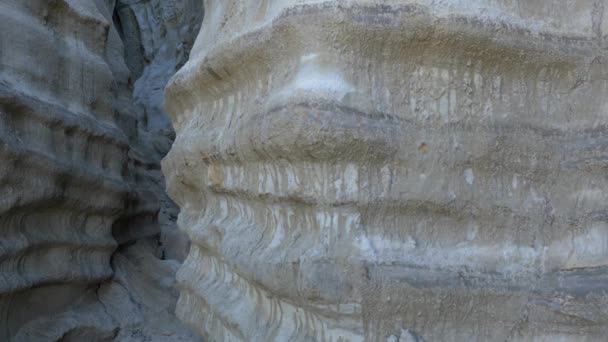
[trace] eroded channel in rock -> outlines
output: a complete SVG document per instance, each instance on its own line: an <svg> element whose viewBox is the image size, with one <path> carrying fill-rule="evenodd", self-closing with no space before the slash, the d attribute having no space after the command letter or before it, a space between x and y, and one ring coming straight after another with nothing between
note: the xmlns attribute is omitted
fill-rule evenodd
<svg viewBox="0 0 608 342"><path fill-rule="evenodd" d="M603 341L608 334L608 225L606 168L608 91L606 2L602 0L471 0L206 0L173 0L0 0L0 341L324 341ZM167 197L161 158L170 194L182 211ZM164 100L164 86L173 75Z"/></svg>

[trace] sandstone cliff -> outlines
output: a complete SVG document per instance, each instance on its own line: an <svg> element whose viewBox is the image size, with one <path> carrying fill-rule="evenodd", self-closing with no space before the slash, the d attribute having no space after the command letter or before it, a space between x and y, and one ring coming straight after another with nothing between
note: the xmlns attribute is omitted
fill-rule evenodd
<svg viewBox="0 0 608 342"><path fill-rule="evenodd" d="M173 79L165 97L178 137L163 165L172 197L182 209L178 223L194 243L178 275L181 291L177 315L202 335L217 341L398 341L602 341L608 332L608 244L606 158L607 98L606 1L477 1L387 0L307 1L207 0L206 17L189 61Z"/></svg>
<svg viewBox="0 0 608 342"><path fill-rule="evenodd" d="M158 164L172 143L170 125L153 126L148 124L164 113L146 108L159 107L144 96L154 97L151 91L134 85L143 73L159 73L154 84L160 89L184 59L202 17L201 1L149 1L134 6L127 1L95 0L2 0L0 8L0 341L105 340L145 340L165 338L195 340L172 316L175 298L173 287L174 274L186 246L172 227L177 211L164 192L164 181ZM118 16L133 6L143 7L158 21L145 23ZM154 30L154 42L142 41L146 54L123 44L125 36L148 40L152 34ZM127 61L141 55L142 71L130 70ZM143 10L132 9L139 16ZM118 20L128 28L117 25Z"/></svg>
<svg viewBox="0 0 608 342"><path fill-rule="evenodd" d="M203 28L194 43L203 15L202 0L0 0L0 341L198 341L197 337L173 315L209 341L604 341L608 333L608 226L606 166L608 114L607 3L603 0L334 0L206 0ZM159 162L171 148L163 163L170 194L181 210L167 197ZM180 66L182 70L172 79L163 102L164 85ZM175 219L188 239L175 228Z"/></svg>

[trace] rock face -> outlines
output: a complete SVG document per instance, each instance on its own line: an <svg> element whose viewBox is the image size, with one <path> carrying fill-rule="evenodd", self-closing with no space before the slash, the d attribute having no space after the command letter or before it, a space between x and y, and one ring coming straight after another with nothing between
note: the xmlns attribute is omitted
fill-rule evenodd
<svg viewBox="0 0 608 342"><path fill-rule="evenodd" d="M134 76L127 64L127 51L134 55L123 43L123 35L144 36L114 25L118 5L112 0L1 0L0 8L0 341L107 340L197 340L172 317L176 297L172 285L184 246L173 242L180 238L169 230L176 211L166 196L159 162L171 145L171 133L166 127L150 128L146 106L133 95ZM149 1L150 6L171 3L178 9L188 3L188 21L179 13L164 21L155 23L158 31L169 25L182 36L158 34L156 44L166 47L161 58L157 48L147 53L169 73L187 53L187 36L196 31L195 21L203 17L201 1ZM125 21L136 31L139 23ZM153 63L145 61L143 71ZM156 85L162 89L160 75Z"/></svg>
<svg viewBox="0 0 608 342"><path fill-rule="evenodd" d="M606 25L608 6L604 1L467 1L397 0L307 1L207 0L205 21L188 63L174 77L165 97L178 137L163 165L172 198L182 207L178 222L194 245L177 276L182 289L177 309L178 317L211 341L279 341L298 340L439 341L497 340L600 341L608 334L608 182L604 174L607 166L608 84Z"/></svg>
<svg viewBox="0 0 608 342"><path fill-rule="evenodd" d="M202 21L203 13L201 0L142 1L118 0L114 8L114 25L124 45L124 59L114 58L124 62L129 70L126 88L129 88L129 100L125 110L138 115L138 133L132 144L133 149L131 156L136 160L139 195L133 197L137 200L152 198L160 210L156 219L150 220L140 214L137 208L143 205L135 203L131 214L120 221L118 230L122 241L135 240L146 234L156 234L160 230L166 258L184 260L188 247L188 240L176 230L175 220L179 210L166 194L164 181L159 167L160 161L168 152L174 138L174 133L169 119L163 109L164 88L171 77L186 60ZM148 225L150 229L142 229L142 225Z"/></svg>
<svg viewBox="0 0 608 342"><path fill-rule="evenodd" d="M115 121L112 93L113 76L104 58L105 38L109 25L91 1L80 1L2 1L0 5L1 58L0 139L0 180L2 197L0 229L2 233L0 256L0 339L5 340L18 335L24 324L35 325L38 317L59 314L62 308L90 293L89 286L111 278L110 257L118 245L112 236L112 223L122 212L129 189L126 171L130 142ZM108 320L99 319L98 324L90 324L91 316L73 317L66 332L81 326L93 326L103 334L112 335L113 328ZM57 331L59 337L66 331Z"/></svg>

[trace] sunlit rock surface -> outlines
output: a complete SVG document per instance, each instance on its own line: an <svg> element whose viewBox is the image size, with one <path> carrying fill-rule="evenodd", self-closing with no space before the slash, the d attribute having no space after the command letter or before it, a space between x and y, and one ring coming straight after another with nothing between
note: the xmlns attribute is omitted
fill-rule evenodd
<svg viewBox="0 0 608 342"><path fill-rule="evenodd" d="M182 207L178 223L193 241L189 256L177 275L182 290L177 310L179 318L213 341L306 341L467 341L471 340L602 341L608 332L608 303L607 116L606 11L605 1L416 1L208 0L204 24L188 63L177 73L167 91L166 104L177 133L176 143L163 163L171 197Z"/></svg>
<svg viewBox="0 0 608 342"><path fill-rule="evenodd" d="M126 49L120 36L126 33L113 22L117 6L116 1L94 0L1 0L0 5L0 341L85 341L114 340L129 341L198 340L172 317L176 298L174 279L182 251L173 241L178 238L160 238L162 225L171 226L170 216L163 218L158 212L168 206L159 162L171 145L171 136L158 135L145 125L147 114L133 99L133 75L126 62ZM189 52L184 48L173 53L178 57L165 61L167 73L172 63L175 72L178 58ZM202 2L189 1L192 15L202 16ZM159 43L172 48L178 45L174 38L158 35ZM180 16L174 16L172 25L181 28L191 25L182 23ZM170 1L178 7L187 1Z"/></svg>

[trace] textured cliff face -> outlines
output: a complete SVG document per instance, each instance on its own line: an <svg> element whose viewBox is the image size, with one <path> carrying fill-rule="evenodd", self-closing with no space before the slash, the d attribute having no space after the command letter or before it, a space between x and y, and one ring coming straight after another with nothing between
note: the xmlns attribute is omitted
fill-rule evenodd
<svg viewBox="0 0 608 342"><path fill-rule="evenodd" d="M487 340L598 341L608 334L608 227L606 212L606 129L607 125L606 4L602 1L392 1L209 0L201 33L189 60L169 85L166 100L178 137L163 165L172 197L182 209L177 223L192 238L192 250L177 276L182 288L177 315L210 340L441 341Z"/></svg>
<svg viewBox="0 0 608 342"><path fill-rule="evenodd" d="M160 135L145 124L149 115L133 97L133 76L127 65L122 37L113 21L116 5L114 1L96 0L4 0L0 5L0 341L105 340L114 338L134 341L172 334L174 340L194 338L171 317L175 300L172 284L178 260L164 260L163 256L177 259L182 252L172 241L177 238L158 239L161 225L170 231L171 217L175 212L165 194L159 162L171 144L170 134ZM172 51L177 57L166 61L165 70L175 69L179 59L188 50ZM179 44L175 37L159 36L168 50ZM189 27L193 24L175 16L172 25L179 28ZM198 18L203 16L199 1ZM166 207L164 218L158 211Z"/></svg>
<svg viewBox="0 0 608 342"><path fill-rule="evenodd" d="M24 323L33 322L39 316L58 314L63 307L90 293L89 286L109 279L112 275L110 258L117 245L112 236L112 223L122 212L129 187L125 172L129 147L127 138L115 122L111 95L113 76L104 58L105 36L109 25L91 2L57 2L47 5L45 1L3 1L0 5L2 88L0 127L2 205L1 209L0 292L0 339L5 340L16 335ZM113 332L109 322L101 319L95 328L106 334ZM74 320L75 325L89 326L88 321L92 318L83 316Z"/></svg>

